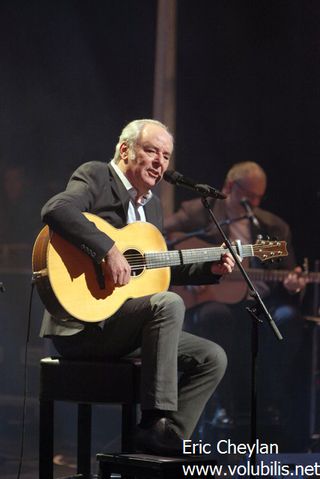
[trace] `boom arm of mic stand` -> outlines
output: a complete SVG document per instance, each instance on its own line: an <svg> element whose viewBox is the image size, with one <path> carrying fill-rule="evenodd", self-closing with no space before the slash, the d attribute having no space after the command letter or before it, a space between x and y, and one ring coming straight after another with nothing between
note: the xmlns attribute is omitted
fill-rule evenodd
<svg viewBox="0 0 320 479"><path fill-rule="evenodd" d="M223 240L231 254L249 288L249 293L256 302L257 304L256 308L249 309L250 314L257 319L259 314L263 313L267 319L274 333L278 340L282 340L283 338L271 315L270 314L260 296L243 267L237 255L234 251L232 247L231 243L225 234L215 216L205 195L202 195L202 202L204 206L208 211L212 220L216 226L222 236Z"/></svg>

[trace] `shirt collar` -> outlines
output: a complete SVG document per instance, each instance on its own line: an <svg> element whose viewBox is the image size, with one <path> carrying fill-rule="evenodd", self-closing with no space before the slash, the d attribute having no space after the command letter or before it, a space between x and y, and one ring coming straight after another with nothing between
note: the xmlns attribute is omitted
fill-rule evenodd
<svg viewBox="0 0 320 479"><path fill-rule="evenodd" d="M131 198L136 205L136 201L137 191L132 185L128 179L118 166L113 159L111 162L111 164L120 180L126 189ZM138 202L139 205L144 206L149 202L153 195L152 191L150 189Z"/></svg>

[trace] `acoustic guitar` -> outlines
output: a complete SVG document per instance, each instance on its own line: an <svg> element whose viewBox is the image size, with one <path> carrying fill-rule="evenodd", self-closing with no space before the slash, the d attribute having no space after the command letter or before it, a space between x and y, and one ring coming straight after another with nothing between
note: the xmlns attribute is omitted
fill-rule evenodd
<svg viewBox="0 0 320 479"><path fill-rule="evenodd" d="M46 226L41 230L34 244L32 259L33 276L40 298L49 312L57 318L66 318L70 316L85 322L96 322L106 319L115 313L127 299L140 297L167 290L170 282L170 266L201 262L218 261L227 249L221 246L196 249L168 251L165 240L159 230L152 223L136 222L118 230L96 215L83 213L99 229L114 240L118 248L125 256L131 267L131 279L127 285L115 288L104 279L104 261L99 266L86 254ZM258 256L262 261L287 255L286 243L282 241L265 241L259 240L253 245L242 245L238 244L233 247L235 252L243 257Z"/></svg>

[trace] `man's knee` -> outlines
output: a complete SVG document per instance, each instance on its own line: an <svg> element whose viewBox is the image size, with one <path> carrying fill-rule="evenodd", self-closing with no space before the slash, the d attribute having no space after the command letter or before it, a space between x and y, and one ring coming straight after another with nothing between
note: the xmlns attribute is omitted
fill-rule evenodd
<svg viewBox="0 0 320 479"><path fill-rule="evenodd" d="M167 292L158 293L153 296L151 301L154 308L168 316L178 319L184 320L185 310L185 306L183 301L181 297L174 292L166 291Z"/></svg>
<svg viewBox="0 0 320 479"><path fill-rule="evenodd" d="M228 360L227 355L224 349L219 345L213 342L209 343L207 350L206 357L206 361L210 366L214 372L222 378L225 373L228 364Z"/></svg>

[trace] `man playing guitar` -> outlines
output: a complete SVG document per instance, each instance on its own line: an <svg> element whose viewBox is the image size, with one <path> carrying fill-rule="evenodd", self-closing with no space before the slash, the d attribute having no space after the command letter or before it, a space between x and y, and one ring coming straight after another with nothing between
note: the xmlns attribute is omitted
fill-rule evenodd
<svg viewBox="0 0 320 479"><path fill-rule="evenodd" d="M73 285L82 277L92 299L92 322L86 322L87 300L80 309L75 301L63 308L57 308L57 301L50 301L42 323L41 335L51 338L58 352L66 358L101 359L121 358L133 353L139 348L142 360L141 387L142 420L136 434L137 450L162 455L175 455L182 452L182 440L190 437L205 405L223 376L227 362L225 352L218 344L182 331L185 308L183 301L177 294L166 290L166 279L156 292L150 294L148 281L138 295L129 295L110 316L107 307L103 318L96 311L96 305L133 284L135 275L144 275L145 263L137 268L130 260L138 254L134 248L125 256L121 243L99 227L101 221L107 222L111 227L118 229L134 222L148 222L162 230L162 214L160 200L150 191L162 178L168 167L173 148L173 139L165 125L153 120L137 120L128 124L121 133L113 159L110 163L91 162L83 164L71 176L65 191L54 196L42 209L42 219L50 228L49 234L41 233L37 243L46 251L48 236L53 255L49 262L60 257L64 248L69 252L57 265L62 271L67 269L67 277ZM234 266L234 259L223 249L214 261L178 265L171 268L171 281L180 284L216 284L222 275L230 273ZM39 281L39 289L43 295L51 279L48 268L40 267L35 274ZM63 295L65 277L54 284L53 290ZM83 274L81 263L82 256L89 260L91 270ZM139 232L129 235L129 243L133 245L139 240ZM97 225L90 214L100 217ZM46 286L41 288L41 278L45 278ZM38 264L37 254L34 254L34 266ZM74 306L77 313L72 314Z"/></svg>

